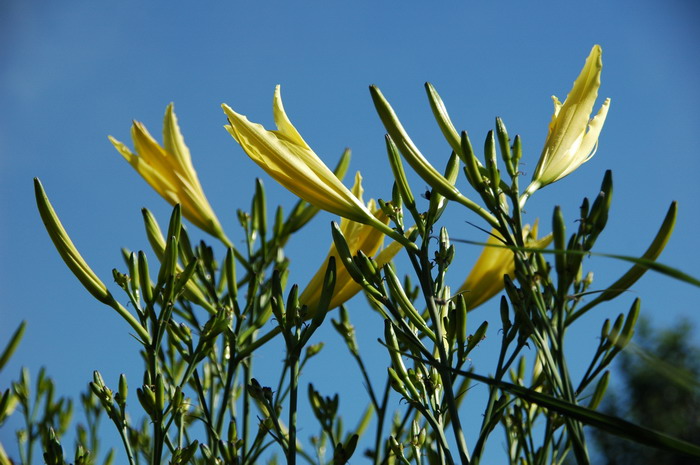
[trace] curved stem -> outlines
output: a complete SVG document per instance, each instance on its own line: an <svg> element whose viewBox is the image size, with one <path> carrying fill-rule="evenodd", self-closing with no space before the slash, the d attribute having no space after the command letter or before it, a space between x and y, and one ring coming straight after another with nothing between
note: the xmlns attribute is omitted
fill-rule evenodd
<svg viewBox="0 0 700 465"><path fill-rule="evenodd" d="M499 225L498 220L490 213L485 209L479 205L462 195L460 195L454 199L454 200L476 213L489 223L493 227L498 227Z"/></svg>

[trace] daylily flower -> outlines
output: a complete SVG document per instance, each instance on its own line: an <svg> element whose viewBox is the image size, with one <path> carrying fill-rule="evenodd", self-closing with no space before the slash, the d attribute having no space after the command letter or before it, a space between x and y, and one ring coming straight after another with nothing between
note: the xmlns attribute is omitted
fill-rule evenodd
<svg viewBox="0 0 700 465"><path fill-rule="evenodd" d="M184 216L196 226L223 241L226 245L231 246L230 240L226 237L217 218L204 193L191 160L190 152L180 131L172 103L165 111L162 146L153 138L142 123L134 121L131 132L136 154L132 153L126 145L109 135L109 139L118 151L146 181L152 187L171 205L180 204Z"/></svg>
<svg viewBox="0 0 700 465"><path fill-rule="evenodd" d="M484 303L500 292L504 287L504 275L514 276L515 270L514 252L510 248L498 247L504 244L501 235L494 229L488 239L485 246L464 283L459 287L458 294L463 292L469 312ZM539 248L545 248L552 240L551 234L537 240L537 222L533 227L525 226L523 233L526 247Z"/></svg>
<svg viewBox="0 0 700 465"><path fill-rule="evenodd" d="M393 242L383 250L379 251L383 244L384 234L373 227L343 218L341 218L340 229L347 241L351 254L354 255L361 251L376 261L378 267L382 267L392 259L402 247L401 243ZM313 277L299 298L300 303L306 305L311 309L315 308L320 298L327 264L331 256L336 258L336 264L341 262L340 258L334 244L332 244L328 254L322 265ZM354 281L344 266L338 266L336 272L336 281L332 299L328 308L332 309L339 306L351 298L361 290L361 285ZM366 204L367 209L372 211L376 219L384 224L388 224L388 219L380 208L375 208L375 203L373 199ZM361 175L358 171L355 180L355 184L352 191L355 196L362 201Z"/></svg>
<svg viewBox="0 0 700 465"><path fill-rule="evenodd" d="M281 99L279 84L275 89L273 104L273 114L277 130L269 131L259 124L250 122L245 116L237 113L226 104L222 105L230 123L225 127L249 156L255 162L276 180L299 197L320 208L348 219L367 224L369 217L374 218L371 212L340 181L307 144L287 117Z"/></svg>
<svg viewBox="0 0 700 465"><path fill-rule="evenodd" d="M312 150L289 120L283 108L279 84L275 89L273 101L273 116L278 130L266 130L262 125L250 122L246 116L237 113L224 103L222 107L230 122L225 127L253 161L283 186L302 199L319 208L356 222L369 225L409 246L414 245L383 222L379 221L373 214L335 175Z"/></svg>
<svg viewBox="0 0 700 465"><path fill-rule="evenodd" d="M579 76L575 81L572 89L563 104L553 95L554 107L554 114L549 125L549 130L539 162L533 174L532 182L525 192L525 198L541 187L554 182L571 173L593 156L597 148L598 139L609 109L610 99L606 99L595 117L590 118L598 93L602 68L602 51L600 45L594 45Z"/></svg>

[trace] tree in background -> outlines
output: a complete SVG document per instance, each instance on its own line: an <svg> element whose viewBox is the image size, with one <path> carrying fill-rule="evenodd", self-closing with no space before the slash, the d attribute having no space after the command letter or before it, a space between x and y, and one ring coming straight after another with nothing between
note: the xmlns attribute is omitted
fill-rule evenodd
<svg viewBox="0 0 700 465"><path fill-rule="evenodd" d="M692 340L692 325L683 319L673 327L656 331L648 320L642 320L638 325L637 342L621 354L619 367L622 378L622 387L608 392L602 410L609 414L626 418L633 422L658 430L693 443L700 443L700 349ZM685 464L698 463L693 458L648 447L595 430L593 435L605 464Z"/></svg>

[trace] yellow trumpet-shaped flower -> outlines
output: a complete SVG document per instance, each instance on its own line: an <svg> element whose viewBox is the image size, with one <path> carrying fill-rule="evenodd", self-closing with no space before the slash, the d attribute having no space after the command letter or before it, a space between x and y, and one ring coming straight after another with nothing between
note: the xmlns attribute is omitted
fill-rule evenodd
<svg viewBox="0 0 700 465"><path fill-rule="evenodd" d="M602 68L602 51L600 45L594 45L579 76L575 81L572 89L563 103L553 96L554 112L541 156L525 195L528 196L541 187L554 182L571 173L593 156L597 148L598 139L609 109L610 99L606 99L595 117L590 118L598 93Z"/></svg>
<svg viewBox="0 0 700 465"><path fill-rule="evenodd" d="M400 243L394 242L379 252L383 244L384 234L370 226L342 218L340 225L341 232L347 241L351 254L354 255L361 251L376 261L378 267L385 265L395 256L402 247ZM300 303L307 305L309 309L314 309L320 299L327 264L331 257L335 257L336 263L342 263L334 244L332 244L328 254L322 265L313 277L299 298ZM344 266L338 266L335 286L329 309L336 308L351 298L361 290L361 285L354 281ZM381 209L375 209L374 199L367 203L368 210L372 211L375 218L384 224L388 224L388 219ZM358 171L355 180L355 184L352 190L353 194L361 201L362 197L361 177Z"/></svg>
<svg viewBox="0 0 700 465"><path fill-rule="evenodd" d="M277 130L273 131L267 130L260 124L250 122L245 116L237 113L224 103L222 107L228 118L230 124L225 127L233 137L241 146L250 158L282 185L300 198L319 208L353 221L371 226L409 246L414 246L386 224L378 220L375 216L335 175L314 152L291 123L284 110L278 85L275 90L273 101L273 114Z"/></svg>
<svg viewBox="0 0 700 465"><path fill-rule="evenodd" d="M136 154L132 153L127 146L110 136L109 139L119 152L146 181L153 188L171 205L180 204L184 216L196 226L221 240L230 247L231 242L225 235L217 218L204 193L191 160L190 152L180 131L172 103L165 111L162 146L153 138L142 123L134 121L131 132Z"/></svg>
<svg viewBox="0 0 700 465"><path fill-rule="evenodd" d="M488 239L484 248L465 281L459 288L458 293L463 293L466 301L468 310L472 310L490 299L501 291L504 287L504 275L514 276L515 268L514 253L511 249L497 246L503 245L502 236L494 229ZM545 248L552 240L552 234L537 240L537 222L533 227L525 226L523 233L526 247L539 248Z"/></svg>

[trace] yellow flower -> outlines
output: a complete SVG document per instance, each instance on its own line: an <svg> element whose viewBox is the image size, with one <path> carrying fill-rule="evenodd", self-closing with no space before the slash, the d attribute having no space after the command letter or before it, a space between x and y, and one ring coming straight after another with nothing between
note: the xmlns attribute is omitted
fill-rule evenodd
<svg viewBox="0 0 700 465"><path fill-rule="evenodd" d="M594 119L590 118L598 93L602 68L602 51L600 45L594 45L580 74L563 104L553 95L554 112L541 156L533 175L532 181L524 196L528 196L541 187L554 182L571 173L593 156L596 150L599 136L609 109L610 99L606 99Z"/></svg>
<svg viewBox="0 0 700 465"><path fill-rule="evenodd" d="M494 229L488 239L485 246L464 283L459 287L458 294L463 293L466 301L468 310L472 310L490 299L501 291L504 287L504 275L514 276L515 268L514 253L510 248L498 247L504 245L502 236ZM552 240L552 234L537 240L537 222L533 227L525 226L523 233L526 247L539 248L545 248Z"/></svg>
<svg viewBox="0 0 700 465"><path fill-rule="evenodd" d="M341 232L347 241L351 254L354 255L361 251L376 261L378 267L385 265L395 256L402 247L400 243L393 242L377 254L383 243L384 234L370 226L342 218L340 225ZM300 303L306 305L312 312L320 299L327 264L331 257L335 257L336 263L340 265L341 261L334 244L332 244L328 254L322 265L313 277L299 298ZM338 266L335 286L329 309L336 308L351 298L361 290L361 286L354 281L344 266ZM373 211L373 215L384 224L388 223L388 219L381 209L375 209L374 199L367 203L368 210ZM358 171L352 192L361 202L362 196L361 177Z"/></svg>
<svg viewBox="0 0 700 465"><path fill-rule="evenodd" d="M153 138L142 123L134 121L131 132L136 154L132 153L127 146L110 136L109 139L119 152L146 181L152 187L171 205L180 204L184 216L196 226L221 240L227 245L231 245L222 228L203 191L192 163L189 150L180 131L172 103L166 109L164 120L163 137L163 147Z"/></svg>
<svg viewBox="0 0 700 465"><path fill-rule="evenodd" d="M267 130L260 124L250 122L245 116L237 113L224 103L222 107L228 118L230 124L225 127L252 160L282 185L300 198L319 208L353 221L371 226L409 247L415 246L383 222L379 221L375 216L335 175L312 150L289 120L284 110L278 85L275 90L273 101L273 114L277 130L273 131Z"/></svg>

